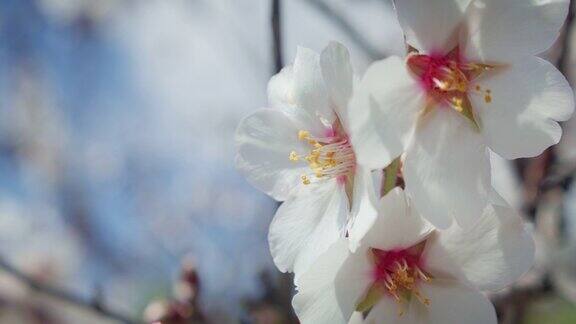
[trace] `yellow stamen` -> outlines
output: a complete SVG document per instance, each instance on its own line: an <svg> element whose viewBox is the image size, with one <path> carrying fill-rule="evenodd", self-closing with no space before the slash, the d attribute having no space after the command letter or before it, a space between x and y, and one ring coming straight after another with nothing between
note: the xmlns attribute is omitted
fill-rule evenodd
<svg viewBox="0 0 576 324"><path fill-rule="evenodd" d="M451 101L455 110L461 113L464 109L463 104L463 99L458 97L453 97L452 96Z"/></svg>
<svg viewBox="0 0 576 324"><path fill-rule="evenodd" d="M429 298L423 296L418 290L414 290L413 293L413 294L420 302L426 306L430 306L431 302Z"/></svg>
<svg viewBox="0 0 576 324"><path fill-rule="evenodd" d="M383 255L373 248L375 266L375 270L376 279L360 300L356 307L356 311L365 313L371 309L383 298L393 298L396 302L398 306L398 316L403 316L407 310L407 306L413 298L428 308L432 301L421 293L419 287L422 282L429 282L433 279L422 270L419 267L412 258L415 254L411 254L410 260L404 257L396 259L391 263L380 258L385 255ZM410 253L420 253L423 248L422 244L410 248Z"/></svg>
<svg viewBox="0 0 576 324"><path fill-rule="evenodd" d="M309 138L310 135L308 131L302 130L301 129L298 133L298 138L299 140L303 140Z"/></svg>
<svg viewBox="0 0 576 324"><path fill-rule="evenodd" d="M353 169L355 164L355 157L350 144L347 139L343 139L335 137L320 138L312 137L309 131L301 130L298 133L298 138L310 145L311 149L308 155L299 156L296 151L292 151L289 155L290 161L296 162L302 160L308 163L311 172L301 176L302 182L307 185L312 182L311 176L318 178L331 178L348 175Z"/></svg>
<svg viewBox="0 0 576 324"><path fill-rule="evenodd" d="M384 283L384 285L388 291L388 292L397 302L399 309L399 316L402 316L405 312L404 307L408 297L405 296L413 296L425 306L429 306L431 302L429 298L423 296L417 287L417 280L422 280L429 283L432 279L417 267L409 267L404 259L403 262L396 262L395 267Z"/></svg>
<svg viewBox="0 0 576 324"><path fill-rule="evenodd" d="M294 162L298 161L300 157L299 156L297 153L298 152L292 151L289 156L289 160Z"/></svg>
<svg viewBox="0 0 576 324"><path fill-rule="evenodd" d="M444 68L442 72L443 76L439 79L436 79L435 82L439 89L446 92L449 91L467 92L469 82L466 76L456 63L452 62L449 67Z"/></svg>

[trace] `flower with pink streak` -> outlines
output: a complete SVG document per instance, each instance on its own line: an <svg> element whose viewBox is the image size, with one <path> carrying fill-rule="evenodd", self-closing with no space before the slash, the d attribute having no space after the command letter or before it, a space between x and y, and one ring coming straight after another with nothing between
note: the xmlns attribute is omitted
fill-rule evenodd
<svg viewBox="0 0 576 324"><path fill-rule="evenodd" d="M566 120L571 116L574 106L573 92L564 77L552 64L534 55L548 49L557 37L568 11L569 0L396 0L395 7L399 21L405 33L409 53L406 58L393 57L371 64L356 90L350 104L355 114L351 117L352 144L370 142L371 146L359 146L356 152L358 162L376 169L384 167L403 153L403 173L407 192L411 195L415 205L435 226L446 228L455 220L462 226L473 226L487 202L491 187L488 149L507 159L535 156L559 141L562 132L558 122Z"/></svg>
<svg viewBox="0 0 576 324"><path fill-rule="evenodd" d="M361 322L359 313L367 314L365 323L430 324L497 324L495 311L489 300L480 291L485 290L495 291L509 285L530 268L534 255L532 236L527 232L521 219L513 210L504 204L494 203L484 209L476 226L470 229L464 229L456 224L445 230L438 230L417 213L403 190L396 188L381 199L376 218L358 218L359 226L366 231L358 231L360 247L351 253L349 240L343 238L335 243L302 275L297 283L297 293L293 300L293 305L302 324L331 324Z"/></svg>

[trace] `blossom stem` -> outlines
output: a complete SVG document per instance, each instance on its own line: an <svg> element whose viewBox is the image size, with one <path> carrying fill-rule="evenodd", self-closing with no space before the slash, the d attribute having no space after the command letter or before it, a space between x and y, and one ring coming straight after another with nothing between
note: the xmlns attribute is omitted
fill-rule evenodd
<svg viewBox="0 0 576 324"><path fill-rule="evenodd" d="M384 170L384 184L382 190L382 195L384 196L396 186L397 179L397 175L399 170L400 164L400 158L398 157L392 161L390 165L387 166Z"/></svg>
<svg viewBox="0 0 576 324"><path fill-rule="evenodd" d="M363 299L358 304L356 307L356 311L364 313L365 312L369 311L372 307L378 303L383 296L383 292L381 288L377 284L373 284L367 292Z"/></svg>

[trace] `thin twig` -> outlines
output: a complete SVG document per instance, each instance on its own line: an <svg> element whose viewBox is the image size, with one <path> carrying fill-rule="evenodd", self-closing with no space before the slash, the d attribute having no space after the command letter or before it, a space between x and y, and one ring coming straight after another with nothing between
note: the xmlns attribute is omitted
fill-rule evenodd
<svg viewBox="0 0 576 324"><path fill-rule="evenodd" d="M132 319L128 316L109 309L103 305L99 298L93 298L93 300L88 300L72 293L53 287L41 282L19 270L7 261L0 257L0 268L28 286L32 289L36 291L59 300L69 303L73 305L93 312L100 315L126 324L140 323L142 322Z"/></svg>
<svg viewBox="0 0 576 324"><path fill-rule="evenodd" d="M569 10L559 42L560 42L560 54L557 63L557 67L564 75L570 79L569 63L571 52L571 36L573 32L574 20L574 8L575 0L570 0ZM576 172L575 168L559 176L546 174L545 175L540 184L540 190L545 190L559 186L563 186L566 182L571 180ZM554 150L549 150L552 155L551 163L557 162ZM550 171L555 168L550 167L545 171Z"/></svg>
<svg viewBox="0 0 576 324"><path fill-rule="evenodd" d="M271 19L272 39L273 41L272 48L274 56L274 73L278 73L282 69L283 65L282 44L282 37L281 2L280 0L272 0L271 13Z"/></svg>
<svg viewBox="0 0 576 324"><path fill-rule="evenodd" d="M385 59L386 55L373 46L351 23L346 20L342 14L322 0L302 0L331 20L344 32L348 35L353 42L359 47L373 60Z"/></svg>
<svg viewBox="0 0 576 324"><path fill-rule="evenodd" d="M568 77L568 66L571 48L570 47L570 42L572 31L574 16L574 1L571 1L569 8L569 12L566 20L564 30L562 34L561 45L561 52L558 61L557 65L560 71L562 71Z"/></svg>

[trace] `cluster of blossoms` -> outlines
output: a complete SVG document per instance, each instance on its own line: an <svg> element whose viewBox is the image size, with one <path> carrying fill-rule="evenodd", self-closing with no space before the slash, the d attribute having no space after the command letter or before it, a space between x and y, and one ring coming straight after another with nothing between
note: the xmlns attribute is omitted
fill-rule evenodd
<svg viewBox="0 0 576 324"><path fill-rule="evenodd" d="M568 11L569 0L395 0L395 9L409 49L406 58L392 57L373 63L361 79L355 79L346 47L332 42L320 54L300 47L293 63L271 79L268 90L271 107L257 111L242 121L236 135L238 151L236 164L254 186L282 202L270 227L269 242L274 262L281 271L294 273L297 292L292 303L301 323L435 323L440 324L497 323L495 309L482 291L496 291L516 281L532 265L534 250L532 238L519 215L491 188L490 151L508 159L535 156L561 139L560 121L568 120L574 107L573 92L562 74L550 63L535 56L550 47L558 35Z"/></svg>

